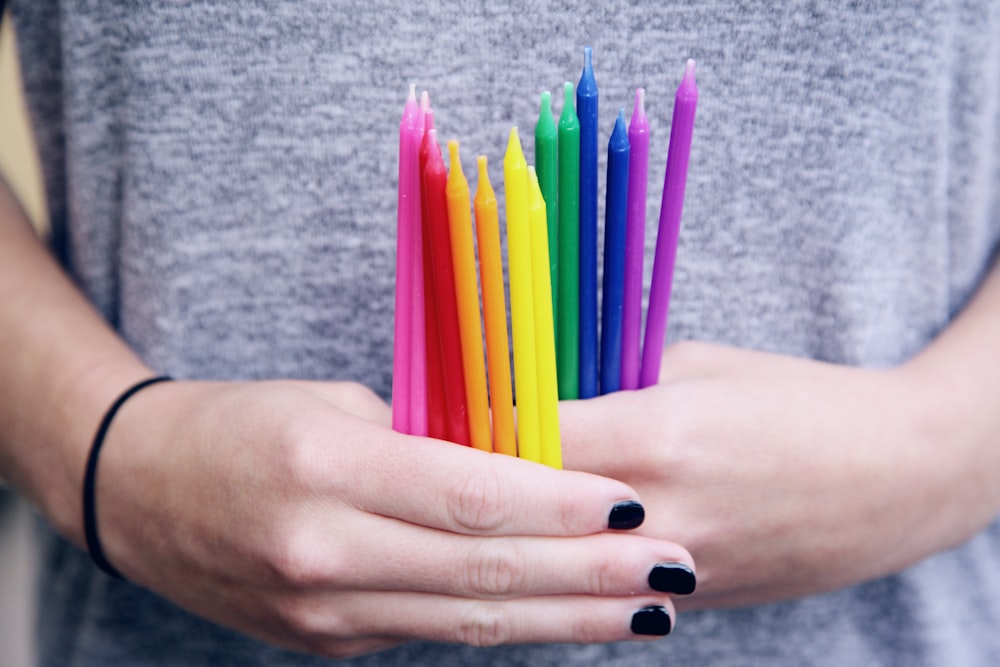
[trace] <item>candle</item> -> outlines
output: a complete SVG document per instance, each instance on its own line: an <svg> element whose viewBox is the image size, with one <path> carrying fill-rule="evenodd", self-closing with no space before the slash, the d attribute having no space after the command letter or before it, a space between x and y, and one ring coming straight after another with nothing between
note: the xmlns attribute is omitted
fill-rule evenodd
<svg viewBox="0 0 1000 667"><path fill-rule="evenodd" d="M504 160L504 178L506 203L509 269L514 360L514 378L517 400L518 457L537 462L541 461L539 421L538 390L537 386L531 245L528 209L528 177L527 168L516 126L511 132Z"/></svg>
<svg viewBox="0 0 1000 667"><path fill-rule="evenodd" d="M638 388L640 360L645 222L650 128L644 107L644 90L640 87L636 90L634 106L628 130L628 138L630 146L627 204L625 267L622 324L621 389L633 390Z"/></svg>
<svg viewBox="0 0 1000 667"><path fill-rule="evenodd" d="M468 419L455 281L453 266L446 191L447 175L440 147L437 142L435 130L429 130L431 141L430 151L424 173L424 197L426 201L429 221L431 253L431 270L439 327L439 348L444 381L445 420L449 439L460 444L471 445Z"/></svg>
<svg viewBox="0 0 1000 667"><path fill-rule="evenodd" d="M548 240L548 223L546 206L535 169L529 166L529 202L528 206L532 262L536 363L536 376L538 392L539 414L540 461L544 464L558 469L562 469L561 441L558 408L558 392L553 323Z"/></svg>
<svg viewBox="0 0 1000 667"><path fill-rule="evenodd" d="M688 60L683 78L676 92L666 166L647 320L640 377L640 387L646 387L657 384L667 326L667 319L681 219L698 93L695 76L695 60Z"/></svg>
<svg viewBox="0 0 1000 667"><path fill-rule="evenodd" d="M468 419L472 447L488 452L492 451L485 368L482 343L483 335L480 323L479 294L477 282L470 208L470 190L461 165L458 142L452 139L448 144L450 167L446 186L447 206L458 313L458 320L461 343L461 354L468 407Z"/></svg>
<svg viewBox="0 0 1000 667"><path fill-rule="evenodd" d="M605 394L617 391L620 387L622 342L622 317L624 282L628 180L630 148L625 119L625 111L620 109L608 145L607 179L605 213L605 234L601 341L600 392Z"/></svg>
<svg viewBox="0 0 1000 667"><path fill-rule="evenodd" d="M574 85L567 81L564 85L564 102L558 125L559 183L558 198L559 237L558 241L559 275L557 281L557 366L559 397L565 400L574 399L579 396L579 302L578 298L579 280L579 218L580 126L574 106Z"/></svg>
<svg viewBox="0 0 1000 667"><path fill-rule="evenodd" d="M424 132L420 149L422 233L424 300L425 314L424 318L427 388L428 435L433 438L448 439L443 371L441 357L437 299L435 294L432 267L430 218L426 199L423 195L425 188L424 177L428 160L436 141L434 137L434 113L428 106L424 113Z"/></svg>
<svg viewBox="0 0 1000 667"><path fill-rule="evenodd" d="M502 260L500 242L497 200L488 175L486 155L477 158L478 170L478 181L474 204L478 245L484 321L489 372L489 388L492 417L493 446L495 452L513 456L517 455L514 427L510 364Z"/></svg>
<svg viewBox="0 0 1000 667"><path fill-rule="evenodd" d="M428 390L426 336L426 319L423 236L422 229L422 205L420 201L421 179L419 151L424 136L425 114L431 109L428 91L423 91L420 98L420 113L418 121L419 134L413 166L416 171L414 182L416 195L413 199L416 221L414 228L415 237L412 244L412 272L410 296L411 302L410 350L411 354L410 389L410 434L420 436L427 436L429 432L427 396Z"/></svg>
<svg viewBox="0 0 1000 667"><path fill-rule="evenodd" d="M559 265L558 258L558 244L559 222L557 201L559 184L558 131L551 109L551 93L546 91L541 94L541 106L538 120L535 129L535 157L537 177L546 208L548 260L551 290L554 296L557 290ZM553 318L557 317L557 305L553 297Z"/></svg>
<svg viewBox="0 0 1000 667"><path fill-rule="evenodd" d="M419 223L419 161L420 120L421 112L416 100L415 85L411 84L409 95L404 107L399 130L396 272L392 396L392 425L394 430L404 433L410 433L411 329L413 325L411 292L412 288L414 247L416 240L415 228Z"/></svg>
<svg viewBox="0 0 1000 667"><path fill-rule="evenodd" d="M592 66L592 47L584 47L585 63L577 89L577 102L576 109L580 125L579 255L579 398L589 398L597 395L598 391L597 282L597 199L598 177L598 92Z"/></svg>

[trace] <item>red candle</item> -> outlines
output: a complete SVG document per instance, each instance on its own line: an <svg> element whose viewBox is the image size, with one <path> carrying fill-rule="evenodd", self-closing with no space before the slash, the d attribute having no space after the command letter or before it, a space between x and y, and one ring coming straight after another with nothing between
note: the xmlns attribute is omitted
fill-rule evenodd
<svg viewBox="0 0 1000 667"><path fill-rule="evenodd" d="M422 266L423 274L425 314L424 318L427 389L426 399L428 416L427 435L437 439L449 439L445 413L444 382L439 341L440 337L437 311L438 310L431 272L430 224L426 198L421 195L422 224L421 229L423 259ZM431 152L431 145L436 142L433 132L434 126L433 111L428 107L424 113L424 133L419 154L422 192L424 188L424 174Z"/></svg>
<svg viewBox="0 0 1000 667"><path fill-rule="evenodd" d="M454 270L453 266L446 190L447 186L447 172L435 131L430 129L430 149L423 177L423 199L427 204L432 280L439 330L438 342L444 381L444 393L445 415L449 440L460 444L472 445L468 419L466 394ZM433 343L428 340L428 348Z"/></svg>

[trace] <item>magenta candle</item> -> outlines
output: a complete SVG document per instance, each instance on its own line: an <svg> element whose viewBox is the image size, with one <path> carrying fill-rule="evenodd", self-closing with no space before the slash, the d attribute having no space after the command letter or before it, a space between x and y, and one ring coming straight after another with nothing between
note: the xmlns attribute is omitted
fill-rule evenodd
<svg viewBox="0 0 1000 667"><path fill-rule="evenodd" d="M625 251L625 267L622 324L621 390L633 390L639 387L641 348L641 319L643 284L644 246L650 134L650 126L644 107L644 89L638 87L628 130L630 148Z"/></svg>
<svg viewBox="0 0 1000 667"><path fill-rule="evenodd" d="M669 144L656 247L640 377L640 387L655 385L658 381L667 326L667 320L686 183L698 93L695 75L695 61L689 59L681 82L676 92Z"/></svg>
<svg viewBox="0 0 1000 667"><path fill-rule="evenodd" d="M416 237L413 244L413 267L411 287L411 314L412 320L410 332L411 350L410 395L410 431L411 435L428 436L428 389L426 346L425 295L422 238L422 224L417 224L415 228ZM422 91L420 98L420 114L419 123L421 144L425 129L425 114L431 108L428 91ZM421 203L417 202L418 210L422 216ZM420 191L418 171L418 195ZM416 162L419 169L419 154Z"/></svg>
<svg viewBox="0 0 1000 667"><path fill-rule="evenodd" d="M422 136L422 113L416 99L415 86L411 84L408 98L405 104L400 124L399 143L396 274L392 404L392 422L394 430L404 433L411 433L411 393L413 306L414 258L417 251L421 218L420 201L419 149Z"/></svg>

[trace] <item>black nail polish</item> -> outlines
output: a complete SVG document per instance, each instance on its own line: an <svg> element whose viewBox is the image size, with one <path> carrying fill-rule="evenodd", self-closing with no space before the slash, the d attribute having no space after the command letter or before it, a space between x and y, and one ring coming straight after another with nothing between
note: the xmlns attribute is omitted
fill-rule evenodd
<svg viewBox="0 0 1000 667"><path fill-rule="evenodd" d="M616 504L612 509L609 516L608 527L614 530L627 530L636 528L642 524L645 516L643 505L635 501L624 501Z"/></svg>
<svg viewBox="0 0 1000 667"><path fill-rule="evenodd" d="M661 592L680 595L688 595L694 592L696 588L696 577L694 573L686 564L678 562L658 563L651 571L648 577L649 586L654 590Z"/></svg>
<svg viewBox="0 0 1000 667"><path fill-rule="evenodd" d="M672 629L672 624L671 619L665 608L659 605L654 605L643 608L634 613L631 623L631 629L634 634L641 635L664 636L668 635Z"/></svg>

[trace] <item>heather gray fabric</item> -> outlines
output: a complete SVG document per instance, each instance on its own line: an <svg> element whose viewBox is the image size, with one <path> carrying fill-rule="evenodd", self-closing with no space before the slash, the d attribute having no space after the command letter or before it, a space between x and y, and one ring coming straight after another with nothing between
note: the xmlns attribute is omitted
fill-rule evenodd
<svg viewBox="0 0 1000 667"><path fill-rule="evenodd" d="M645 85L653 130L648 248L652 248L673 95L685 58L697 58L701 92L670 328L671 340L694 338L850 364L884 368L913 356L956 315L985 273L1000 235L1000 2L911 2L608 2L573 10L564 3L492 3L461 8L371 0L271 2L133 3L14 0L25 78L44 162L56 252L89 299L154 368L182 378L315 378L359 380L386 396L390 388L397 125L408 82L430 88L442 136L462 138L468 174L478 151L490 155L493 181L502 192L500 162L510 124L533 128L539 91L579 77L583 45L592 43L601 101L601 152L619 106L629 106L633 86ZM653 645L512 647L486 651L419 644L355 662L361 665L881 665L996 666L1000 655L1000 534L996 523L969 543L892 577L822 596L756 608L682 615L675 636ZM300 665L314 660L277 651L190 616L148 592L101 576L80 551L45 532L39 644L44 665Z"/></svg>

